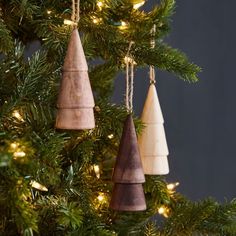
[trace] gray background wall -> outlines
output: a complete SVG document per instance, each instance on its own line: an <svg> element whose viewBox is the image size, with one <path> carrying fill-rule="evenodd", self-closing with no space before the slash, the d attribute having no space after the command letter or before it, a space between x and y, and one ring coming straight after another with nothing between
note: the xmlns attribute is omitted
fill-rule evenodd
<svg viewBox="0 0 236 236"><path fill-rule="evenodd" d="M157 71L157 87L165 121L166 134L170 151L169 159L171 172L167 177L167 181L180 181L179 191L194 200L212 196L221 201L226 197L228 199L236 197L236 155L235 151L236 141L235 135L236 131L236 80L235 76L236 60L236 35L235 28L236 16L235 12L236 6L236 0L221 1L217 0L177 0L176 12L173 18L171 35L165 40L171 45L184 51L190 59L202 67L203 71L200 75L200 82L196 84L189 84L179 80L171 74ZM148 70L137 70L135 80L135 114L140 115L148 88ZM124 87L124 77L120 76L116 81L113 101L119 103L123 102ZM149 0L145 6L146 10L158 1Z"/></svg>

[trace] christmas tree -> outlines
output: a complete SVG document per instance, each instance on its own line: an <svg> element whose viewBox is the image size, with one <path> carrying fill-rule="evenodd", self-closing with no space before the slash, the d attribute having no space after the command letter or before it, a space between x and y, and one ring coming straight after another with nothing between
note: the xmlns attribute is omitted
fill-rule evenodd
<svg viewBox="0 0 236 236"><path fill-rule="evenodd" d="M110 104L114 80L117 74L126 70L124 60L131 41L134 45L130 50L137 67L155 66L159 69L173 73L179 78L189 82L197 82L200 68L189 61L184 54L163 42L170 29L170 19L175 7L175 0L162 0L148 13L139 8L145 2L138 0L90 0L72 1L80 10L75 18L75 10L71 5L71 0L46 0L42 1L30 0L0 0L0 135L1 139L0 152L0 235L44 235L147 235L173 236L190 235L236 235L236 200L220 204L211 198L197 202L192 202L175 191L176 183L167 183L163 176L146 176L146 182L143 186L148 210L137 212L119 212L109 208L113 185L111 178L119 146L124 121L127 115L126 107ZM63 130L55 129L57 100L61 78L61 71L71 33L75 27L79 30L88 66L89 77L95 98L94 112L96 125L94 129L84 130ZM40 43L39 49L28 58L26 51L30 44L35 41ZM134 118L137 133L142 133L143 125L139 119ZM149 33L155 24L157 26L155 35ZM150 41L155 39L155 47L150 47Z"/></svg>

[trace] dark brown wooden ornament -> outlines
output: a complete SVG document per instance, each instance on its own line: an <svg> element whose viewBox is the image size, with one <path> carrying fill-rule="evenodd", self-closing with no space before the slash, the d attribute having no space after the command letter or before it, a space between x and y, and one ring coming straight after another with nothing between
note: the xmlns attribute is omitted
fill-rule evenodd
<svg viewBox="0 0 236 236"><path fill-rule="evenodd" d="M144 183L145 181L142 164L137 141L137 137L133 121L132 114L128 115L125 121L122 135L120 143L119 150L114 169L112 178L113 182L118 183Z"/></svg>
<svg viewBox="0 0 236 236"><path fill-rule="evenodd" d="M141 211L146 210L146 204L142 184L122 184L116 183L113 189L112 196L110 204L110 208L111 208L118 211Z"/></svg>
<svg viewBox="0 0 236 236"><path fill-rule="evenodd" d="M95 106L93 95L89 79L88 72L88 68L86 60L80 38L77 28L72 31L72 32L63 66L63 71L60 89L57 104L58 109L56 123L56 128L61 129L81 130L82 129L91 129L95 127L95 123L93 107Z"/></svg>

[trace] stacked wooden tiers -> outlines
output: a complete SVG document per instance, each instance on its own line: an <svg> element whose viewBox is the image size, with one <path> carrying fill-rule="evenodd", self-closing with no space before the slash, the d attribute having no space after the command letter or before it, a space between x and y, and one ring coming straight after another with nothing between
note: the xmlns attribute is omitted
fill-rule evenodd
<svg viewBox="0 0 236 236"><path fill-rule="evenodd" d="M131 115L128 115L125 122L124 126L118 154L116 161L112 179L115 184L113 190L110 205L111 208L118 211L141 211L146 209L146 205L145 198L142 185L145 181L139 150L138 146L136 133L132 117Z"/></svg>
<svg viewBox="0 0 236 236"><path fill-rule="evenodd" d="M93 107L95 106L94 101L93 95L89 79L88 72L88 67L79 35L78 30L74 29L71 36L68 47L63 67L63 73L57 105L58 109L56 123L56 128L63 129L80 130L87 129L91 129L95 127L95 123Z"/></svg>

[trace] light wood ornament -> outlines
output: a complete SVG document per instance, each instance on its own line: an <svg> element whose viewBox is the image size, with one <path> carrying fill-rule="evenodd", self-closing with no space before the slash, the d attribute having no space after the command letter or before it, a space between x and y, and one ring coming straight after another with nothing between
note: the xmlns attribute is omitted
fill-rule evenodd
<svg viewBox="0 0 236 236"><path fill-rule="evenodd" d="M169 173L169 166L167 157L169 153L164 129L164 121L155 85L152 83L150 85L148 93L143 110L141 118L142 122L146 125L144 129L138 140L142 162L144 173L148 175L165 175Z"/></svg>
<svg viewBox="0 0 236 236"><path fill-rule="evenodd" d="M95 127L95 123L93 107L95 106L94 101L93 95L89 79L88 72L88 68L86 60L80 38L77 28L72 31L72 32L63 66L63 71L60 89L57 104L58 109L56 121L56 128L61 129L81 130L86 129L91 129Z"/></svg>

